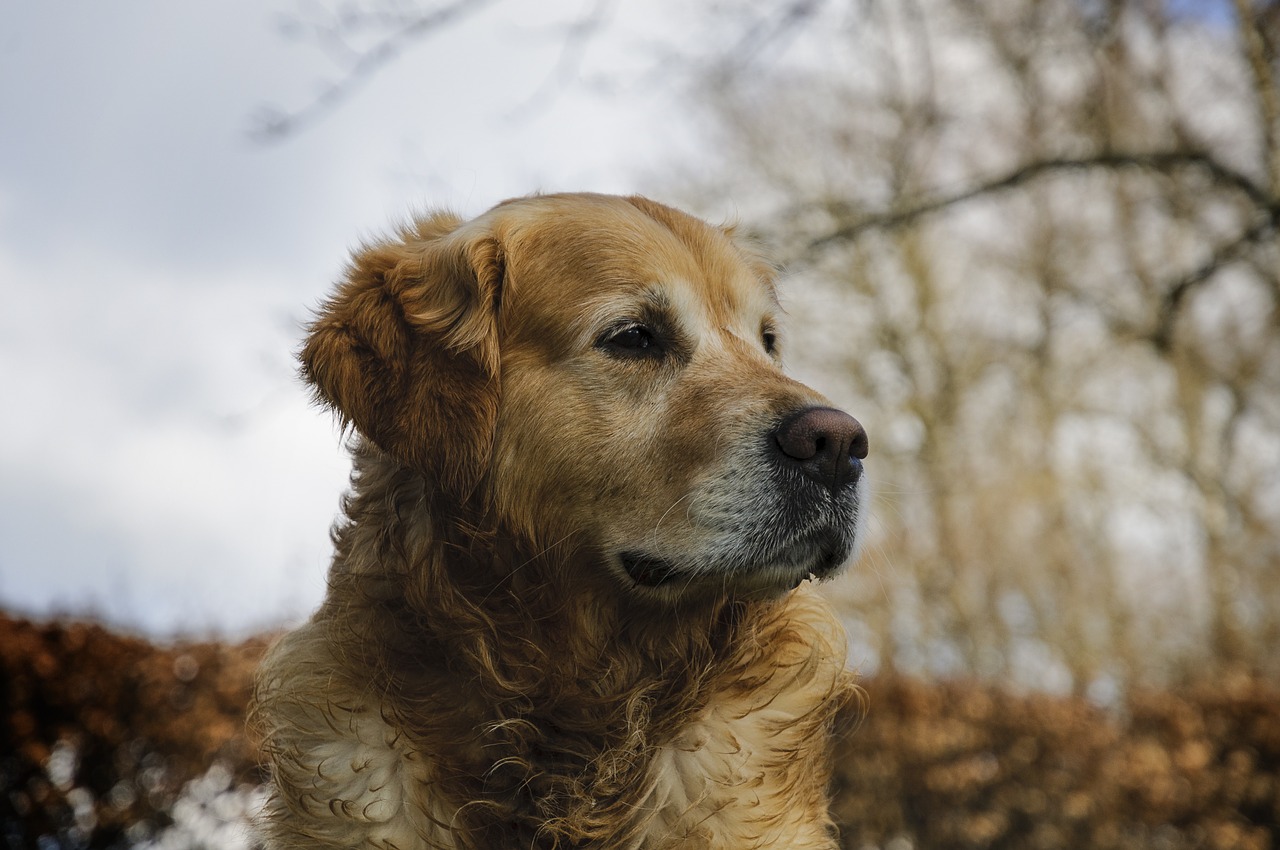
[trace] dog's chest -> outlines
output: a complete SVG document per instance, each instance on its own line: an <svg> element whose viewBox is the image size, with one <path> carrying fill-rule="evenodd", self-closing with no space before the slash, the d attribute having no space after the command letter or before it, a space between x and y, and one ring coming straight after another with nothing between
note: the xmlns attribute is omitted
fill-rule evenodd
<svg viewBox="0 0 1280 850"><path fill-rule="evenodd" d="M646 791L635 802L649 814L640 835L627 844L645 850L770 847L825 848L830 846L806 795L795 798L795 779L785 767L786 751L801 744L777 707L743 714L740 706L723 703L686 727L653 754ZM329 837L366 842L362 846L451 846L453 841L444 825L454 820L452 808L430 792L438 766L429 755L409 746L406 737L373 712L363 712L347 721L344 738L314 750L313 800L327 800Z"/></svg>
<svg viewBox="0 0 1280 850"><path fill-rule="evenodd" d="M653 766L653 796L649 802L658 811L647 832L644 848L752 848L756 847L825 848L832 847L820 806L823 796L819 777L799 777L797 767L809 761L799 751L821 742L803 740L811 732L786 705L775 705L767 709L743 712L743 706L724 702L687 728L657 754Z"/></svg>
<svg viewBox="0 0 1280 850"><path fill-rule="evenodd" d="M727 847L743 811L759 807L762 788L767 793L768 778L763 768L762 750L766 745L755 730L741 720L735 723L714 714L689 726L668 745L659 751L652 766L653 792L648 804L657 814L646 831L645 847L688 846Z"/></svg>
<svg viewBox="0 0 1280 850"><path fill-rule="evenodd" d="M309 750L304 764L298 764L308 775L308 782L297 784L310 787L302 799L313 801L312 813L318 819L312 833L331 841L352 846L409 848L423 846L450 846L450 838L441 827L452 813L444 810L439 799L423 792L434 771L429 759L407 746L403 734L384 720L377 712L366 710L339 712L330 721L330 728L340 728L344 735Z"/></svg>

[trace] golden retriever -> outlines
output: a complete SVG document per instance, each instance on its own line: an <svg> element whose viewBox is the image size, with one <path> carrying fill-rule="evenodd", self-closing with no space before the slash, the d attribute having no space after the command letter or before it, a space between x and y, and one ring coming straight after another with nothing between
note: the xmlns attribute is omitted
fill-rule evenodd
<svg viewBox="0 0 1280 850"><path fill-rule="evenodd" d="M361 250L309 329L300 361L317 398L354 428L352 488L336 528L327 599L307 624L282 638L261 667L254 714L274 784L261 824L267 846L415 848L834 848L836 835L827 811L828 736L835 711L854 688L844 663L846 637L807 579L830 577L850 558L859 534L867 439L861 424L780 370L781 331L773 268L744 239L645 198L578 194L517 198L467 223L446 213L428 216Z"/></svg>

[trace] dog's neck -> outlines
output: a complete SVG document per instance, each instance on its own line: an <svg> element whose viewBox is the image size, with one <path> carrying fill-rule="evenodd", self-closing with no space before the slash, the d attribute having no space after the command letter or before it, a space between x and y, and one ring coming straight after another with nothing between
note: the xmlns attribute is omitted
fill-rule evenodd
<svg viewBox="0 0 1280 850"><path fill-rule="evenodd" d="M352 492L343 505L348 520L334 531L337 554L329 579L334 589L316 622L342 634L341 645L362 647L348 662L348 675L368 677L356 686L378 693L385 711L440 763L458 768L441 788L460 802L468 801L469 834L484 834L488 824L573 820L576 836L618 839L618 829L643 828L634 813L637 793L646 786L648 758L702 712L713 691L742 676L737 648L754 643L770 603L718 599L662 610L629 604L613 584L584 577L588 565L536 553L494 551L501 535L487 534L479 515L440 514L422 477L367 445L356 448ZM520 564L520 569L497 575L489 563Z"/></svg>

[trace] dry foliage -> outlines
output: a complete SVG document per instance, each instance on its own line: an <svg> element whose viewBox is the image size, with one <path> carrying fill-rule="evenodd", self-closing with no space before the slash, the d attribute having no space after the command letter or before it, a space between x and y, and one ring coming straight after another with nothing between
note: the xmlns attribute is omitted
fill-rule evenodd
<svg viewBox="0 0 1280 850"><path fill-rule="evenodd" d="M846 847L923 848L1267 848L1280 846L1280 689L1241 674L1176 692L1136 691L1127 696L1124 716L1108 713L1079 698L1014 695L983 683L930 684L886 675L865 682L870 704L864 719L848 713L836 749L837 782L835 809ZM0 617L0 829L10 846L107 847L141 844L171 823L173 806L183 788L217 762L225 765L225 787L259 779L241 721L254 665L268 641L258 638L234 647L207 643L159 647L85 623L43 625ZM218 846L211 838L187 834L190 846Z"/></svg>
<svg viewBox="0 0 1280 850"><path fill-rule="evenodd" d="M915 680L887 677L869 680L870 712L861 729L839 741L836 815L844 826L845 846L852 850L867 846L893 847L897 837L921 848L1225 848L1268 848L1280 845L1280 692L1245 675L1179 692L1138 691L1129 695L1126 717L1118 718L1079 698L1014 695L980 683L924 684Z"/></svg>
<svg viewBox="0 0 1280 850"><path fill-rule="evenodd" d="M55 838L61 846L126 846L142 842L173 822L169 813L184 785L218 762L230 768L229 781L258 782L255 761L245 735L244 715L254 668L268 641L263 637L237 645L193 643L162 647L88 623L40 624L0 617L0 787L0 822L11 847L35 846L40 836Z"/></svg>

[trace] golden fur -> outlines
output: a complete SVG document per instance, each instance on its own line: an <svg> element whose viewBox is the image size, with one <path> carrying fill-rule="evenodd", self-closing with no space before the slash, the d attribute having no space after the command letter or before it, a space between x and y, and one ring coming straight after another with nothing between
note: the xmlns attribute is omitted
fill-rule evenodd
<svg viewBox="0 0 1280 850"><path fill-rule="evenodd" d="M308 623L282 639L261 666L254 712L275 785L262 825L268 847L499 848L834 848L826 798L828 733L835 711L854 688L844 666L844 634L804 576L831 574L853 549L862 486L855 477L819 487L796 473L768 439L791 412L826 405L821 396L782 374L775 353L778 317L771 267L734 235L643 198L567 195L511 200L470 223L437 213L357 252L347 274L312 325L300 359L318 398L354 427L352 489L337 528L327 599ZM851 425L843 433L863 441L839 460L865 456L865 436Z"/></svg>

